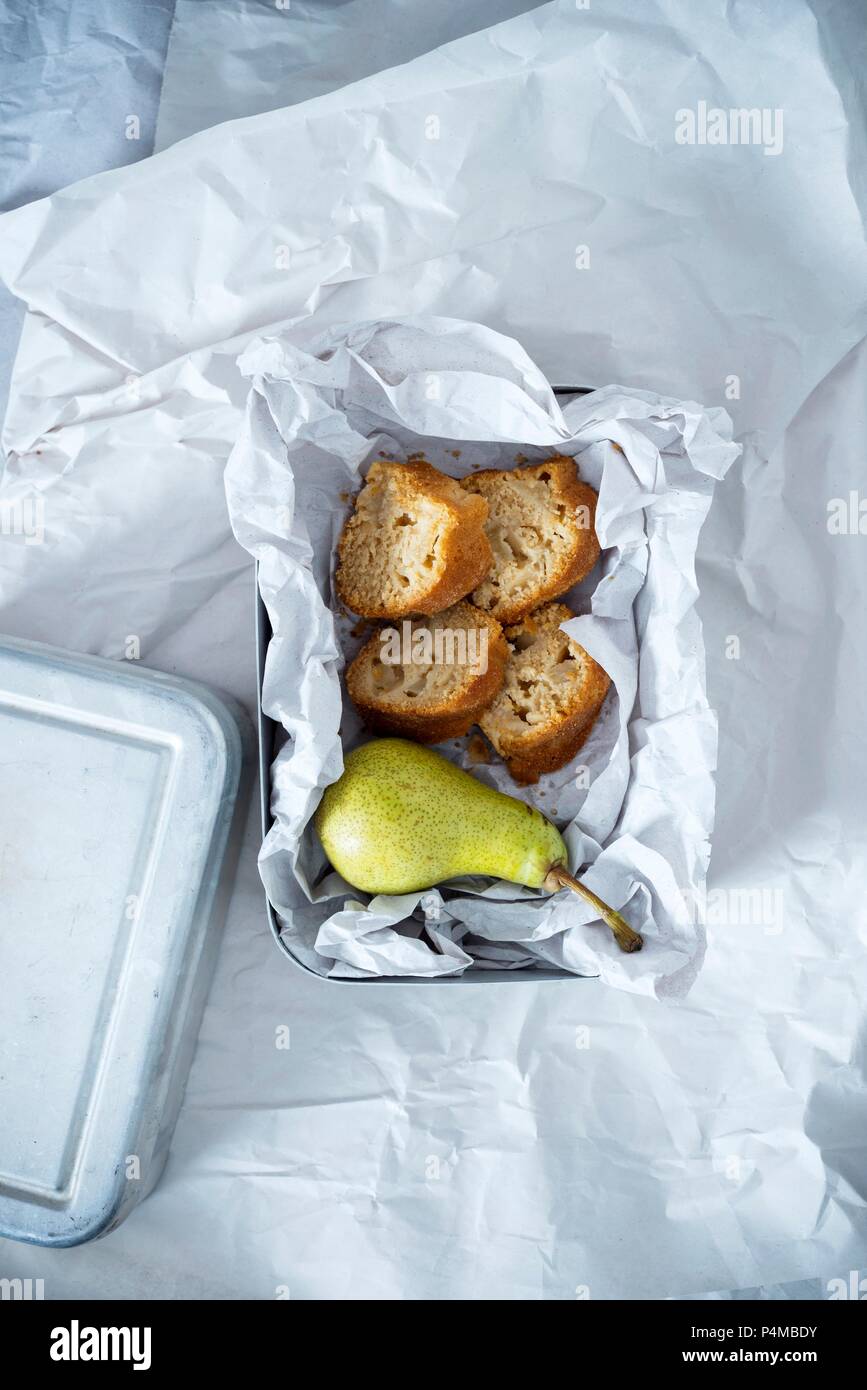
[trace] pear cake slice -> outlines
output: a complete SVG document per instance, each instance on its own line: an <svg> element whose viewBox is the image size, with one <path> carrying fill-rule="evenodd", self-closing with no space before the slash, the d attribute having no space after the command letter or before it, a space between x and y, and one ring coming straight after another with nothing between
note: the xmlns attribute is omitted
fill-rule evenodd
<svg viewBox="0 0 867 1390"><path fill-rule="evenodd" d="M482 580L492 565L492 550L483 530L489 507L483 497L467 493L460 484L424 461L401 463L379 460L372 464L339 541L336 586L339 597L349 609L363 617L392 619L415 614L437 614L469 594Z"/></svg>
<svg viewBox="0 0 867 1390"><path fill-rule="evenodd" d="M601 554L595 529L596 491L578 478L575 460L559 456L537 464L506 471L485 470L465 477L461 484L466 491L485 498L489 511L485 529L493 551L493 568L471 595L473 602L505 624L515 622L544 603L565 593L588 574Z"/></svg>
<svg viewBox="0 0 867 1390"><path fill-rule="evenodd" d="M553 772L568 763L583 745L599 713L611 682L607 674L576 641L560 630L560 624L575 616L564 604L549 603L504 632L512 647L502 688L479 721L483 731L507 765L512 778L520 784L535 783L541 774Z"/></svg>
<svg viewBox="0 0 867 1390"><path fill-rule="evenodd" d="M435 743L464 735L501 688L509 650L499 623L467 602L459 602L444 612L381 629L369 639L347 671L347 691L367 726L377 732L403 734L424 743Z"/></svg>

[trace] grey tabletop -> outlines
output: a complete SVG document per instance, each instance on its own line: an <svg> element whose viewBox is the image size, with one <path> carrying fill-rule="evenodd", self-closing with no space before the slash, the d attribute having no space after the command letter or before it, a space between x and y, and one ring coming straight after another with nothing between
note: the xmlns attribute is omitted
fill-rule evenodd
<svg viewBox="0 0 867 1390"><path fill-rule="evenodd" d="M52 0L4 0L0 8L0 210L5 211L50 194L83 177L144 158L152 153L161 86L175 0ZM0 285L0 419L5 411L10 375L20 333L24 307Z"/></svg>

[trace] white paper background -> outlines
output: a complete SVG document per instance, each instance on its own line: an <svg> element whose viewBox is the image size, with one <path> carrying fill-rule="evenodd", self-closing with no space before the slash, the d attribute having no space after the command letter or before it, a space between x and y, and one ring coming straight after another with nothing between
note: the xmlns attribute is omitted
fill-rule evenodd
<svg viewBox="0 0 867 1390"><path fill-rule="evenodd" d="M714 928L703 972L685 1004L658 1004L582 981L447 992L403 985L380 989L315 982L281 963L264 928L252 820L222 956L167 1174L156 1194L106 1243L54 1254L3 1245L3 1274L47 1277L47 1294L271 1298L285 1284L295 1297L572 1298L579 1283L599 1298L745 1289L842 1275L866 1264L864 1206L864 781L864 538L827 535L826 500L862 486L865 415L863 328L863 37L858 17L824 5L633 5L613 2L584 12L545 10L354 89L329 130L294 111L271 118L273 178L236 196L227 167L234 134L219 132L202 178L196 141L167 156L179 175L169 218L159 162L88 183L89 233L72 223L64 196L0 225L0 265L33 307L15 384L6 486L44 489L47 545L2 544L2 624L7 630L119 657L127 632L142 634L144 660L254 696L250 579L245 557L228 535L220 473L239 418L232 350L153 373L130 401L125 367L170 359L247 309L254 328L314 309L318 323L424 311L474 317L517 335L552 380L613 380L721 404L727 375L741 376L741 400L727 402L738 432L762 431L718 490L698 556L710 699L721 720L712 888L784 887L783 933ZM786 149L775 161L755 149L674 148L674 110L701 100L785 108ZM354 282L335 277L326 239L357 147L373 251ZM392 247L382 246L374 209L391 206L385 152L411 150L420 208L437 198ZM261 276L240 224L270 250L287 229L314 248L297 281ZM473 88L443 147L423 147L417 126L450 81ZM175 80L206 85L218 73L200 25L197 61ZM223 89L243 112L243 64ZM576 244L591 244L591 271L573 271ZM335 233L359 256L344 208ZM293 1028L290 1052L273 1047L279 1023ZM740 661L725 658L730 634L741 638Z"/></svg>

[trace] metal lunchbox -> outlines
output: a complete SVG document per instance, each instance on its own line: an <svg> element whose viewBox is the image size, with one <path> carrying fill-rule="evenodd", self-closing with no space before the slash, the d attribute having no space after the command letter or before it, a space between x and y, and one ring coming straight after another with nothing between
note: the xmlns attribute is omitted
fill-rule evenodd
<svg viewBox="0 0 867 1390"><path fill-rule="evenodd" d="M252 732L243 711L201 686L129 663L81 656L23 641L0 639L0 1112L0 1235L41 1245L70 1246L107 1234L154 1185L162 1169L180 1104L215 958L224 901L239 835L245 754Z"/></svg>
<svg viewBox="0 0 867 1390"><path fill-rule="evenodd" d="M425 978L408 976L350 979L338 976L320 976L291 952L282 937L275 910L266 892L266 913L270 929L281 954L295 966L314 978L342 985L363 986L383 985L444 986L531 982L564 982L581 978L555 969L537 968L528 970L486 969L482 971ZM258 711L259 778L262 835L264 840L272 824L271 803L271 769L278 747L279 727L263 710L262 698L267 650L272 634L271 623L257 584L255 599ZM588 394L593 387L555 386L553 392L564 403L574 396Z"/></svg>

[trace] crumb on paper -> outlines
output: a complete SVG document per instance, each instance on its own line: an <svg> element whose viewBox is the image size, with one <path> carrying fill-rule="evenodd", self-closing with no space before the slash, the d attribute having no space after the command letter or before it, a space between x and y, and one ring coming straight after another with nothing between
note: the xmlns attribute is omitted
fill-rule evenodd
<svg viewBox="0 0 867 1390"><path fill-rule="evenodd" d="M344 491L339 494L341 502L348 504L352 499L352 495L350 492Z"/></svg>
<svg viewBox="0 0 867 1390"><path fill-rule="evenodd" d="M522 465L528 462L528 456L523 453L519 453L515 455L515 461L516 465Z"/></svg>
<svg viewBox="0 0 867 1390"><path fill-rule="evenodd" d="M458 460L461 456L462 452L459 448L454 450L450 451L452 457Z"/></svg>
<svg viewBox="0 0 867 1390"><path fill-rule="evenodd" d="M467 748L467 760L471 765L486 764L490 763L490 750L480 734L475 734L470 738Z"/></svg>
<svg viewBox="0 0 867 1390"><path fill-rule="evenodd" d="M624 452L621 446L616 442L610 441L613 449L614 449L618 452L623 455Z"/></svg>

